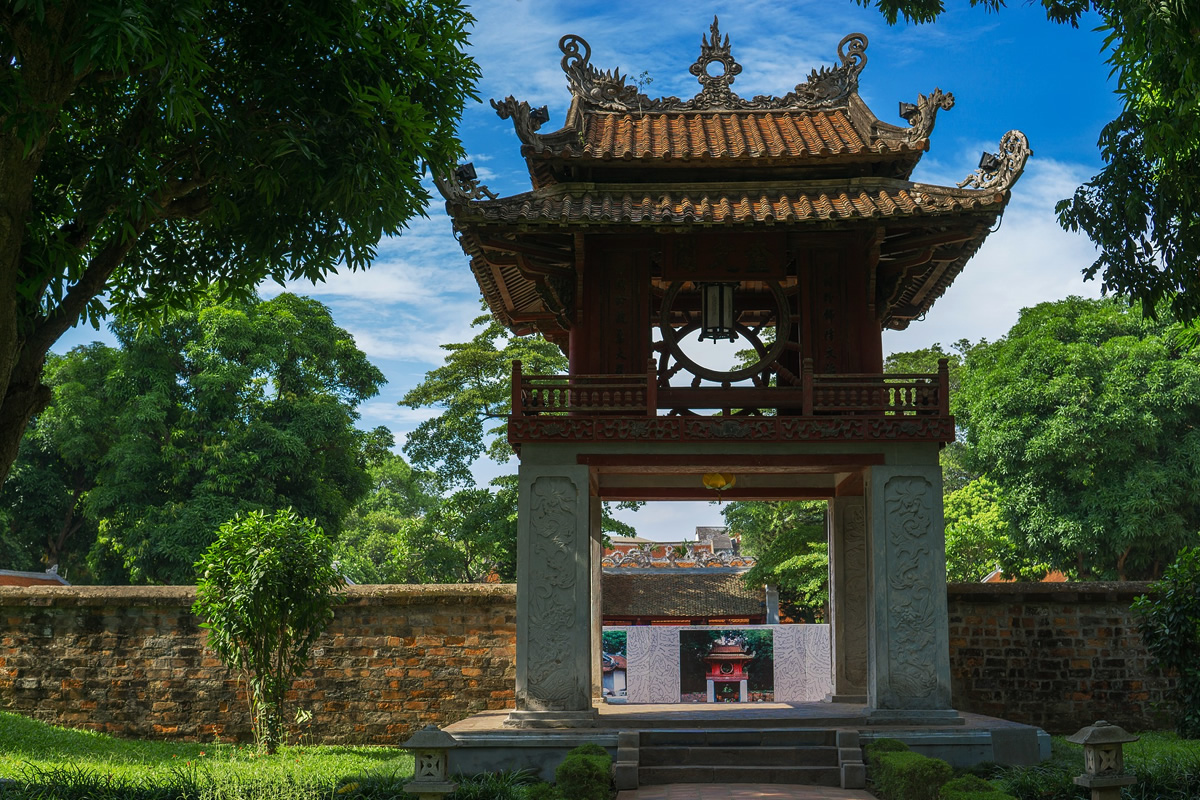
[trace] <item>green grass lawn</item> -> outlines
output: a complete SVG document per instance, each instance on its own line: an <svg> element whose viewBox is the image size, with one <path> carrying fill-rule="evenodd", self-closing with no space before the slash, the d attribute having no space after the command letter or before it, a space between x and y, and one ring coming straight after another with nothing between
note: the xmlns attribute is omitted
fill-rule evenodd
<svg viewBox="0 0 1200 800"><path fill-rule="evenodd" d="M179 769L199 769L226 777L261 780L268 782L290 780L309 785L340 785L353 777L363 775L412 775L413 758L402 750L382 747L297 746L285 747L273 756L258 755L253 745L120 739L102 734L53 726L0 710L0 778L18 778L32 767L43 771L66 767L86 770L127 780L166 780Z"/></svg>

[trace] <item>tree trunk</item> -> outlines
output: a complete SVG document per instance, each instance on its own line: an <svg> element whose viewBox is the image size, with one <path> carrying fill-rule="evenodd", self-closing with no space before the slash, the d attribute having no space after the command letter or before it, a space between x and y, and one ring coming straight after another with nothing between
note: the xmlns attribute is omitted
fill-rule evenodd
<svg viewBox="0 0 1200 800"><path fill-rule="evenodd" d="M27 348L22 348L9 376L0 405L0 484L6 478L17 456L20 443L30 419L50 404L51 390L40 382L46 353L31 354ZM8 343L0 341L0 348Z"/></svg>

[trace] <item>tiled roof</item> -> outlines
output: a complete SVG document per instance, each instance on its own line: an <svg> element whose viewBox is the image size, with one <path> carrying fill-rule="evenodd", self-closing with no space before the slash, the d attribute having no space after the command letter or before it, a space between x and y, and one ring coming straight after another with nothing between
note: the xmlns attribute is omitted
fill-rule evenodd
<svg viewBox="0 0 1200 800"><path fill-rule="evenodd" d="M582 136L566 137L561 148L548 149L545 154L600 159L653 159L657 160L717 158L728 159L801 159L822 156L899 153L924 150L927 141L922 140L914 146L901 139L864 142L844 109L816 112L780 111L709 114L590 114L585 117Z"/></svg>
<svg viewBox="0 0 1200 800"><path fill-rule="evenodd" d="M678 573L656 571L652 573L620 574L605 572L602 577L602 615L611 618L646 616L681 617L726 616L745 617L765 614L764 596L761 590L751 591L745 587L742 573L685 570Z"/></svg>
<svg viewBox="0 0 1200 800"><path fill-rule="evenodd" d="M594 188L566 184L500 199L472 203L463 207L455 217L495 223L631 223L660 224L667 223L746 224L782 221L806 222L841 221L936 214L994 206L998 213L1005 199L1005 192L985 190L947 190L899 181L871 181L877 185L813 187L764 188L730 192L719 186L710 193L699 189L616 187Z"/></svg>

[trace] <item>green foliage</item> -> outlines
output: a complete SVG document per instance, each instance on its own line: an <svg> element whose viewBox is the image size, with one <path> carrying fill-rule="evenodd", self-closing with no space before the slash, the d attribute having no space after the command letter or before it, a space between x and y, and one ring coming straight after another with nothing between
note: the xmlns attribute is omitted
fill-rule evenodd
<svg viewBox="0 0 1200 800"><path fill-rule="evenodd" d="M469 342L441 345L447 353L444 365L427 373L423 382L405 395L400 404L413 408L432 407L442 409L443 413L421 423L407 438L403 450L417 467L434 470L448 486L473 486L470 465L484 454L502 464L514 454L505 437L507 418L511 411L511 369L513 360L521 360L525 374L558 374L567 371L567 359L557 347L539 336L515 337L490 316L484 315L473 320L473 327L480 329Z"/></svg>
<svg viewBox="0 0 1200 800"><path fill-rule="evenodd" d="M602 651L609 654L625 656L627 649L627 632L623 631L602 631Z"/></svg>
<svg viewBox="0 0 1200 800"><path fill-rule="evenodd" d="M482 774L473 776L455 776L454 780L459 783L457 789L448 796L447 800L525 800L529 795L529 789L538 783L534 770L524 769Z"/></svg>
<svg viewBox="0 0 1200 800"><path fill-rule="evenodd" d="M994 343L977 346L968 353L954 412L967 433L969 463L994 481L1020 562L1003 564L1007 572L1021 575L1035 561L1080 579L1152 577L1180 547L1196 542L1200 523L1200 361L1200 352L1177 350L1173 344L1176 326L1150 320L1118 300L1086 300L1074 297L1024 310L1009 335Z"/></svg>
<svg viewBox="0 0 1200 800"><path fill-rule="evenodd" d="M1095 10L1107 35L1105 46L1124 110L1103 129L1098 144L1106 167L1056 208L1060 223L1066 230L1084 231L1098 247L1099 256L1083 273L1089 278L1099 275L1104 289L1129 296L1151 313L1168 301L1175 316L1188 322L1200 316L1200 275L1194 267L1200 259L1200 199L1194 189L1200 182L1200 76L1200 8L1193 2L1144 2L1140 0L1040 0L1049 20L1078 26L1083 13ZM856 0L861 6L875 5L893 25L901 16L912 22L932 22L945 10L943 0ZM971 4L995 11L1005 6L1004 0L971 0Z"/></svg>
<svg viewBox="0 0 1200 800"><path fill-rule="evenodd" d="M59 563L61 574L70 574L73 583L88 582L85 557L98 532L97 521L86 514L85 502L117 433L118 406L107 379L116 368L121 352L98 343L78 348L66 357L50 356L44 378L52 392L51 405L38 416L23 439L18 459L0 491L0 506L8 511L6 524L1 520L0 542L7 543L4 561L12 569L36 570Z"/></svg>
<svg viewBox="0 0 1200 800"><path fill-rule="evenodd" d="M572 800L608 800L611 796L611 758L603 748L593 744L585 744L570 751L555 772L556 787L559 794Z"/></svg>
<svg viewBox="0 0 1200 800"><path fill-rule="evenodd" d="M996 484L985 476L972 481L960 489L947 493L943 501L945 524L947 579L951 581L974 582L980 581L1003 563L1011 564L1019 560L1009 533L1009 527L1003 516Z"/></svg>
<svg viewBox="0 0 1200 800"><path fill-rule="evenodd" d="M423 171L447 172L462 153L455 127L480 71L465 51L470 14L456 1L330 3L307 0L278 8L242 2L98 0L84 4L28 2L12 3L0 17L0 171L5 177L0 214L0 308L6 308L0 341L0 479L9 471L25 423L49 398L35 389L46 353L58 337L83 318L97 324L110 306L150 319L216 286L222 297L245 295L266 278L318 280L336 268L365 269L382 235L397 233L429 204Z"/></svg>
<svg viewBox="0 0 1200 800"><path fill-rule="evenodd" d="M271 797L266 788L290 780L298 784L322 787L326 794L345 775L356 781L365 777L390 774L400 775L399 784L409 780L414 768L410 754L393 748L324 746L316 747L282 747L273 757L261 754L252 746L227 743L117 738L97 732L60 727L0 710L0 775L17 779L26 768L33 774L67 770L97 774L144 787L169 783L175 767L198 767L219 777L236 778L242 786L259 786L265 791L257 797Z"/></svg>
<svg viewBox="0 0 1200 800"><path fill-rule="evenodd" d="M897 739L884 737L874 740L865 746L864 750L869 761L873 760L876 755L891 752L909 752L910 748L902 741Z"/></svg>
<svg viewBox="0 0 1200 800"><path fill-rule="evenodd" d="M1165 571L1161 580L1151 585L1149 593L1136 599L1132 608L1141 618L1140 629L1148 650L1159 668L1174 672L1177 678L1171 693L1179 736L1189 739L1200 739L1200 547L1182 550Z"/></svg>
<svg viewBox="0 0 1200 800"><path fill-rule="evenodd" d="M876 749L871 755L871 772L875 793L884 800L937 800L941 788L953 777L953 770L948 763L912 752L880 750Z"/></svg>
<svg viewBox="0 0 1200 800"><path fill-rule="evenodd" d="M506 463L514 454L506 435L507 421L511 411L511 387L512 361L521 360L524 374L561 374L567 371L567 360L558 347L539 336L516 337L488 314L473 320L473 328L481 328L469 342L441 345L447 354L443 365L427 373L422 383L407 393L399 403L413 409L429 407L442 409L442 413L423 422L407 437L403 450L417 468L432 471L444 487L466 487L475 484L470 468L475 460L485 455L498 463ZM628 536L637 535L633 527L612 517L609 504L603 506L602 531ZM512 476L503 476L492 482L502 490L516 488ZM642 504L635 502L617 503L618 508L638 508Z"/></svg>
<svg viewBox="0 0 1200 800"><path fill-rule="evenodd" d="M1124 746L1126 772L1137 776L1138 783L1122 789L1123 800L1193 800L1200 795L1200 750L1193 741L1183 740L1171 733L1141 732L1139 741ZM1052 743L1052 758L1040 765L1028 767L996 767L991 778L1004 791L1019 800L1088 800L1088 790L1073 784L1073 777L1082 773L1083 748L1056 736Z"/></svg>
<svg viewBox="0 0 1200 800"><path fill-rule="evenodd" d="M313 521L301 518L289 509L270 517L255 511L222 525L215 541L196 565L199 577L194 610L210 633L208 642L222 661L245 679L257 742L268 753L274 753L283 739L286 692L307 667L310 647L333 619L338 588L345 584L333 569L330 543Z"/></svg>
<svg viewBox="0 0 1200 800"><path fill-rule="evenodd" d="M949 781L943 785L938 796L940 800L1015 800L1012 796L998 790L993 784L974 775L964 775Z"/></svg>
<svg viewBox="0 0 1200 800"><path fill-rule="evenodd" d="M563 800L563 796L558 791L555 787L548 783L539 783L531 786L526 789L526 796L527 800Z"/></svg>
<svg viewBox="0 0 1200 800"><path fill-rule="evenodd" d="M156 332L126 321L113 325L121 350L96 344L51 360L47 373L54 399L31 427L3 498L12 512L11 530L40 561L76 566L86 553L91 574L72 574L72 581L189 583L193 564L211 541L217 527L240 511L292 507L335 535L349 508L371 487L365 465L392 445L392 436L385 428L367 434L355 429L356 406L376 393L384 378L319 302L283 293L270 301L209 302L171 315Z"/></svg>
<svg viewBox="0 0 1200 800"><path fill-rule="evenodd" d="M741 537L741 551L757 558L757 564L743 576L747 586L757 588L767 584L778 585L782 610L791 618L812 621L827 618L828 592L828 556L824 515L826 505L825 501L791 501L783 502L737 501L726 504L721 511L731 532Z"/></svg>

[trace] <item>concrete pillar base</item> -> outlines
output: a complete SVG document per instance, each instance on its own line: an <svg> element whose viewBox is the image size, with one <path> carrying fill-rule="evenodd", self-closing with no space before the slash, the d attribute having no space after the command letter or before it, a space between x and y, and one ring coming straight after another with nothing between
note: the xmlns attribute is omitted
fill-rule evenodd
<svg viewBox="0 0 1200 800"><path fill-rule="evenodd" d="M947 725L965 725L965 720L955 709L876 709L868 708L863 711L869 725L928 725L932 724Z"/></svg>
<svg viewBox="0 0 1200 800"><path fill-rule="evenodd" d="M827 694L822 702L828 703L840 703L865 705L867 701L867 695L865 694Z"/></svg>
<svg viewBox="0 0 1200 800"><path fill-rule="evenodd" d="M507 727L536 729L537 728L585 728L596 727L598 719L598 711L594 708L587 711L512 711L503 725Z"/></svg>

